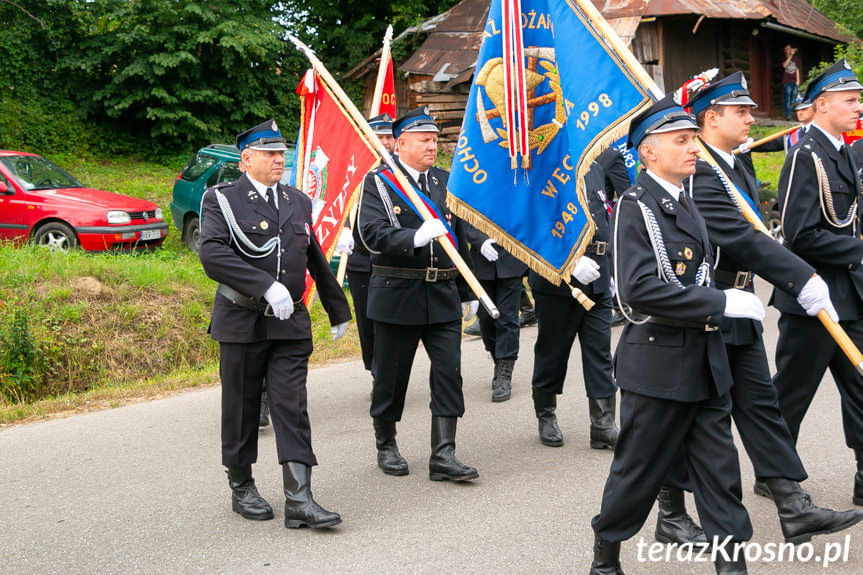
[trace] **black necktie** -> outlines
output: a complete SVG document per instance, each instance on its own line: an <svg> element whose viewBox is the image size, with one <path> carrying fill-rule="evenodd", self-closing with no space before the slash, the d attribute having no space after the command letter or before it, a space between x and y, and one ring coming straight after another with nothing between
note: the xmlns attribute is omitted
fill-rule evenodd
<svg viewBox="0 0 863 575"><path fill-rule="evenodd" d="M691 210L684 191L682 190L681 190L678 197L678 201L683 208L688 212L691 214Z"/></svg>
<svg viewBox="0 0 863 575"><path fill-rule="evenodd" d="M268 187L266 196L267 198L267 202L276 214L278 214L278 209L275 202L275 190Z"/></svg>
<svg viewBox="0 0 863 575"><path fill-rule="evenodd" d="M423 173L419 175L418 181L422 192L427 195L428 194L427 179L426 175L427 174Z"/></svg>

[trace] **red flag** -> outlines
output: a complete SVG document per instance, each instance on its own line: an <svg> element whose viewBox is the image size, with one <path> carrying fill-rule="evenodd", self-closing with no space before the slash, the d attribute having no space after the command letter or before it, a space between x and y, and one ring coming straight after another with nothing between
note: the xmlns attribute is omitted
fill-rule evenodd
<svg viewBox="0 0 863 575"><path fill-rule="evenodd" d="M380 160L373 148L369 146L353 122L326 85L318 79L312 70L308 70L296 92L301 96L301 125L298 137L294 184L312 199L312 211L313 231L329 261L338 237L343 227L351 197L362 183L365 176ZM307 271L303 300L307 306L312 302L314 292L313 281Z"/></svg>
<svg viewBox="0 0 863 575"><path fill-rule="evenodd" d="M855 129L847 132L843 132L843 138L846 144L850 144L858 140L863 139L863 127L861 127L861 121L859 118Z"/></svg>
<svg viewBox="0 0 863 575"><path fill-rule="evenodd" d="M396 105L396 98L394 85L393 64L392 58L388 58L387 66L378 114L388 113L393 118L397 118Z"/></svg>

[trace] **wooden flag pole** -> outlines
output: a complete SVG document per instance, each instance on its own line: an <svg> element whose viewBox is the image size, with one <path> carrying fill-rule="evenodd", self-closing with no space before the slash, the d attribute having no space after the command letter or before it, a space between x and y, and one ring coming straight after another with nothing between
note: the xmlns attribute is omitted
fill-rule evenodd
<svg viewBox="0 0 863 575"><path fill-rule="evenodd" d="M307 57L315 70L321 78L330 88L343 107L349 114L368 144L374 147L387 165L391 168L396 179L424 221L428 221L434 217L428 208L419 197L412 185L394 163L392 157L373 132L365 119L360 112L313 52L307 46L292 35L288 35L289 40ZM444 235L436 239L440 244L491 317L495 319L499 317L499 310L481 285L448 236Z"/></svg>
<svg viewBox="0 0 863 575"><path fill-rule="evenodd" d="M751 150L763 144L783 136L789 134L802 127L802 125L796 125L776 133L760 139L753 142L747 149ZM738 154L742 151L738 148L733 151L734 154Z"/></svg>
<svg viewBox="0 0 863 575"><path fill-rule="evenodd" d="M664 96L663 92L620 39L596 8L590 0L574 0L585 14L589 17L600 30L605 40L616 50L627 65L638 77L639 81L645 84L658 99ZM827 330L843 351L859 373L863 374L863 355L840 325L832 320L825 310L821 310L817 316ZM741 208L743 216L759 230L770 236L769 232L743 197L737 197L738 204ZM713 160L712 156L703 149L699 156L709 163ZM739 192L732 190L732 194Z"/></svg>

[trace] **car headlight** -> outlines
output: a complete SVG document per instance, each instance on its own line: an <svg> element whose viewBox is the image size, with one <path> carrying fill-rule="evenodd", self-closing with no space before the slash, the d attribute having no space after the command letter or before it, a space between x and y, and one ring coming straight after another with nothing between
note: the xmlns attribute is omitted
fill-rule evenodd
<svg viewBox="0 0 863 575"><path fill-rule="evenodd" d="M108 223L115 224L125 224L130 223L131 219L129 214L127 212L118 210L107 211L107 217Z"/></svg>
<svg viewBox="0 0 863 575"><path fill-rule="evenodd" d="M155 218L161 220L163 219L163 213L161 208L157 207L155 211Z"/></svg>

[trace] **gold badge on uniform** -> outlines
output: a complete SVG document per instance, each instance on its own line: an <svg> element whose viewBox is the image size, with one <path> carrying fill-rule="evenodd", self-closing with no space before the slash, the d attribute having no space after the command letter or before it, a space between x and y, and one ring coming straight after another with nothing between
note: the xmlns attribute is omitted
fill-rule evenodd
<svg viewBox="0 0 863 575"><path fill-rule="evenodd" d="M682 262L678 262L675 271L676 275L681 276L685 273L686 269L686 264Z"/></svg>
<svg viewBox="0 0 863 575"><path fill-rule="evenodd" d="M401 209L400 206L397 205L393 207L393 210L396 215L398 215L401 213Z"/></svg>
<svg viewBox="0 0 863 575"><path fill-rule="evenodd" d="M684 251L684 256L687 260L691 260L693 257L693 252L691 248L685 246Z"/></svg>
<svg viewBox="0 0 863 575"><path fill-rule="evenodd" d="M269 226L267 221L263 220L262 220L259 225L262 230L267 230Z"/></svg>

